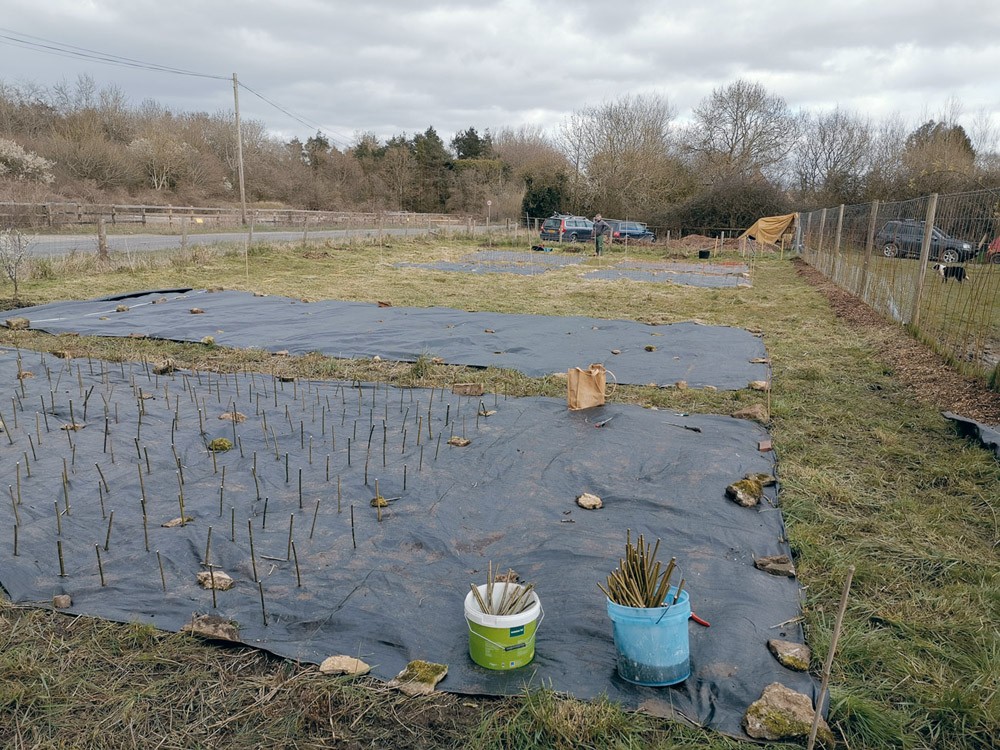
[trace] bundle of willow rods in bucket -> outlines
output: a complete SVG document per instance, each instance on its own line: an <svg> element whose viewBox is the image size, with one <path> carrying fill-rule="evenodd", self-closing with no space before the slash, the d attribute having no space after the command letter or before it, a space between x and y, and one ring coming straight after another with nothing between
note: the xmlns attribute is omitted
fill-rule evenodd
<svg viewBox="0 0 1000 750"><path fill-rule="evenodd" d="M664 606L664 602L670 590L670 579L676 567L676 558L672 558L661 573L661 563L656 559L660 543L659 538L651 549L640 534L634 546L631 541L630 530L627 530L626 557L619 560L619 567L607 577L607 588L598 583L599 587L611 601L622 606L641 608L654 608ZM676 603L679 598L685 582L682 577L671 604Z"/></svg>
<svg viewBox="0 0 1000 750"><path fill-rule="evenodd" d="M469 585L483 614L503 616L520 614L529 608L534 601L530 595L533 589L533 584L529 583L524 585L517 584L510 586L513 571L509 570L505 576L499 600L495 600L494 595L495 577L491 560L488 564L488 578L486 586L486 595L485 600L474 583ZM500 565L495 570L499 573Z"/></svg>

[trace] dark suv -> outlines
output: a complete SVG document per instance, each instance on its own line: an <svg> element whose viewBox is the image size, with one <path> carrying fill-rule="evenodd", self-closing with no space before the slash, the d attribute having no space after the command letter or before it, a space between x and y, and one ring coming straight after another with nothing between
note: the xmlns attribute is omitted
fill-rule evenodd
<svg viewBox="0 0 1000 750"><path fill-rule="evenodd" d="M925 222L913 220L894 220L887 222L877 234L876 241L881 248L885 257L920 257ZM964 262L975 255L975 250L970 243L951 237L935 226L932 231L929 259L949 263L957 263Z"/></svg>
<svg viewBox="0 0 1000 750"><path fill-rule="evenodd" d="M639 222L608 219L607 222L611 227L613 242L623 242L627 240L638 242L653 242L656 238L655 234L649 230L646 224Z"/></svg>
<svg viewBox="0 0 1000 750"><path fill-rule="evenodd" d="M542 240L561 242L587 241L593 238L593 222L585 217L571 215L557 214L545 220L541 227L540 236Z"/></svg>

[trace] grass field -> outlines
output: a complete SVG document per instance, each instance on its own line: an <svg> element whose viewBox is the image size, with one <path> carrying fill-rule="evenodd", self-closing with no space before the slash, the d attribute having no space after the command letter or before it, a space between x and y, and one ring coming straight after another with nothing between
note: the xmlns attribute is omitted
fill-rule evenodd
<svg viewBox="0 0 1000 750"><path fill-rule="evenodd" d="M782 506L805 598L805 626L817 675L826 656L840 591L849 565L857 570L833 672L830 722L845 748L988 748L1000 734L1000 562L997 555L1000 466L991 454L957 437L934 404L923 402L883 357L884 340L852 328L834 315L825 297L803 280L792 261L758 259L751 289L710 289L659 284L582 280L582 268L563 268L535 277L396 269L393 263L454 260L477 248L475 241L429 237L379 246L367 241L226 251L198 249L180 255L117 259L100 268L90 256L42 264L19 291L29 303L156 288L221 286L310 299L385 300L397 305L444 305L464 309L625 318L659 323L694 319L762 331L772 363L771 428L778 459ZM5 747L672 748L751 748L726 737L647 716L625 713L607 702L581 703L536 686L516 699L478 699L444 694L409 700L371 680L345 681L244 648L223 648L141 626L112 624L0 603L0 745ZM61 337L3 329L0 344L118 359L171 357L181 366L223 370L260 369L317 377L347 377L439 386L470 377L456 368L431 363L342 362L315 356L276 359L265 354L162 342ZM680 410L727 413L766 398L760 394L621 387L613 399ZM510 372L489 370L475 374L491 388L518 394L560 395L565 385L555 379L534 380ZM663 250L629 248L630 259L654 259ZM617 248L610 257L585 259L586 269L624 257Z"/></svg>
<svg viewBox="0 0 1000 750"><path fill-rule="evenodd" d="M886 258L876 253L872 255L863 289L863 249L850 248L833 258L831 253L814 258L816 265L839 285L858 296L887 317L909 323L922 339L963 371L988 378L1000 362L1000 265L991 263L969 263L964 266L968 276L965 282L945 281L933 267L935 261L929 261L919 311L914 311L914 302L919 284L920 262L914 258Z"/></svg>

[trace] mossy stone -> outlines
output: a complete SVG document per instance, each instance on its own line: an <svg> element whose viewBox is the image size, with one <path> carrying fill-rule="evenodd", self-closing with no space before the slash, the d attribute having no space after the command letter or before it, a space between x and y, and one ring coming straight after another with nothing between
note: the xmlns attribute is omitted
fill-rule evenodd
<svg viewBox="0 0 1000 750"><path fill-rule="evenodd" d="M208 445L208 450L215 452L223 452L228 451L233 448L233 444L229 439L220 437L212 440Z"/></svg>
<svg viewBox="0 0 1000 750"><path fill-rule="evenodd" d="M758 504L763 496L763 485L758 479L752 478L745 478L730 485L725 489L728 496L740 505L744 507L752 507Z"/></svg>

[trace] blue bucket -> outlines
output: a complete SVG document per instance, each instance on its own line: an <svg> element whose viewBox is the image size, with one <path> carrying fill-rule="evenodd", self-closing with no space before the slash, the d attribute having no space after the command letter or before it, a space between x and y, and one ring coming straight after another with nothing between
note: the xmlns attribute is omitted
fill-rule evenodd
<svg viewBox="0 0 1000 750"><path fill-rule="evenodd" d="M613 624L613 636L618 655L617 670L621 679L644 686L668 686L684 681L690 674L690 659L688 625L691 609L687 591L682 591L676 604L657 608L636 608L619 605L607 599L607 610ZM672 587L665 601L672 602L676 593L676 587Z"/></svg>

